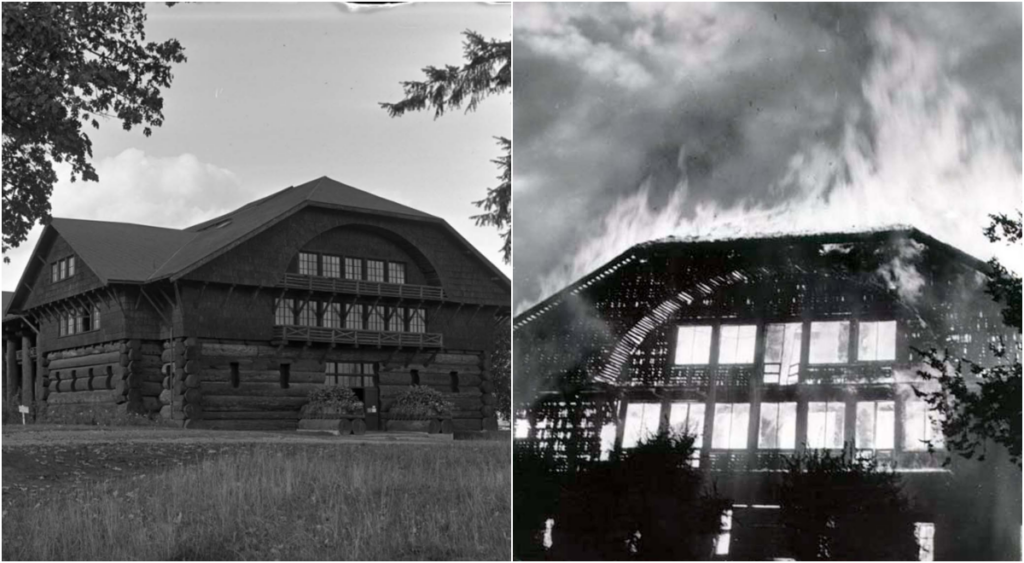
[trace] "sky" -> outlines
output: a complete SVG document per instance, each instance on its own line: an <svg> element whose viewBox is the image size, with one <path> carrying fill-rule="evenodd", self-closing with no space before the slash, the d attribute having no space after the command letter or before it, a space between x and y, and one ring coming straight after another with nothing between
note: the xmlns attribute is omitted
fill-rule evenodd
<svg viewBox="0 0 1024 563"><path fill-rule="evenodd" d="M462 65L462 31L474 30L489 38L508 41L511 37L510 6L478 4L422 4L388 8L349 8L339 3L252 4L154 3L148 5L147 40L179 39L189 61L173 67L174 83L164 93L164 123L147 139L139 128L125 133L117 122L101 122L99 130L85 129L93 142L93 162L100 182L69 182L67 170L57 167L61 177L51 199L54 216L185 228L280 190L324 176L443 218L509 276L512 268L502 263L498 230L476 226L469 217L480 212L471 202L482 199L497 183L498 168L490 161L501 153L492 137L511 135L511 94L487 98L474 113L454 112L434 121L431 113L415 113L392 119L377 104L402 99L401 81L421 79L423 66ZM3 265L2 289L13 291L42 229L37 226L29 240L8 254L12 263Z"/></svg>
<svg viewBox="0 0 1024 563"><path fill-rule="evenodd" d="M990 213L1021 209L1021 4L515 4L514 9L514 300L517 314L640 242L667 237L727 238L765 234L864 230L907 224L985 260L994 254L1018 272L1024 270L1020 250L993 245L981 234Z"/></svg>

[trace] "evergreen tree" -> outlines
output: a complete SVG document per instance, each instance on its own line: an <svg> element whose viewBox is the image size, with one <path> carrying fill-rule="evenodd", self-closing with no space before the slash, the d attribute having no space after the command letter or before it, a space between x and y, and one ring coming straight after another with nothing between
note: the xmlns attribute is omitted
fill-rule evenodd
<svg viewBox="0 0 1024 563"><path fill-rule="evenodd" d="M442 68L429 66L422 69L426 80L402 82L405 98L398 102L380 104L393 118L411 111L433 111L436 119L451 110L462 109L467 113L475 110L486 97L507 92L511 87L511 41L486 40L478 33L466 30L463 34L465 38L463 44L465 63L461 66L448 65ZM511 170L512 165L511 140L503 137L495 138L503 154L492 161L499 167L498 186L488 189L485 199L473 202L485 212L473 217L478 226L492 226L500 231L503 241L502 251L505 263L511 263L512 251L511 243L512 221Z"/></svg>

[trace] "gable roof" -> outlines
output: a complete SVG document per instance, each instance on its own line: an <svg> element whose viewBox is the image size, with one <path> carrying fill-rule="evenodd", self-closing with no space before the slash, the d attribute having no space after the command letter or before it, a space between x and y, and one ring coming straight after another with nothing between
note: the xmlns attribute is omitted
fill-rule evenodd
<svg viewBox="0 0 1024 563"><path fill-rule="evenodd" d="M927 245L976 270L988 274L991 270L987 263L953 246L938 240L914 227L900 225L887 228L852 232L789 234L784 234L737 238L712 239L680 238L671 237L636 244L605 264L515 316L513 320L513 329L518 330L544 315L556 307L567 297L578 293L641 255L649 256L652 252L715 247L739 247L754 242L775 242L779 244L802 243L841 244L884 239L893 235L902 235Z"/></svg>
<svg viewBox="0 0 1024 563"><path fill-rule="evenodd" d="M287 188L208 221L181 230L126 223L54 218L44 231L34 254L54 232L62 236L104 284L113 282L146 283L164 279L177 279L307 206L318 206L435 223L444 228L489 268L499 282L510 287L510 280L495 266L443 219L338 182L325 176L301 185ZM22 302L23 286L19 286L10 302ZM23 276L39 266L31 261Z"/></svg>
<svg viewBox="0 0 1024 563"><path fill-rule="evenodd" d="M14 292L2 291L2 318L6 319L7 313L14 296Z"/></svg>

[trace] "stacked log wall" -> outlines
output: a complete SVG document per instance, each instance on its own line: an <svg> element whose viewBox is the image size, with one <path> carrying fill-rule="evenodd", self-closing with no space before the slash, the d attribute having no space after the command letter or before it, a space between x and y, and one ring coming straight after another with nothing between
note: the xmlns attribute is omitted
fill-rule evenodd
<svg viewBox="0 0 1024 563"><path fill-rule="evenodd" d="M159 409L158 397L161 390L159 376L160 364L159 343L136 340L125 340L56 351L46 354L43 362L44 368L41 374L43 395L50 411L56 414L64 410L81 410L85 404L92 410L104 410L114 414L121 412L141 414L149 414Z"/></svg>

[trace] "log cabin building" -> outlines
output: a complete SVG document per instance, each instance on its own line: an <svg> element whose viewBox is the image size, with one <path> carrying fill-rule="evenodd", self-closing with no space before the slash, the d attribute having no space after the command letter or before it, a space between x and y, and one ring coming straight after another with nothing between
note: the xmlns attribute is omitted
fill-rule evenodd
<svg viewBox="0 0 1024 563"><path fill-rule="evenodd" d="M458 431L497 429L494 387L490 365L495 336L510 320L510 282L503 274L442 219L323 177L270 195L217 218L180 230L123 223L54 218L45 228L13 295L4 295L5 398L52 412L118 412L157 413L184 426L200 428L294 429L309 392L325 384L351 387L366 404L368 430L380 429L391 400L412 384L431 386L447 394L455 406L452 425Z"/></svg>
<svg viewBox="0 0 1024 563"><path fill-rule="evenodd" d="M791 557L781 539L776 488L787 458L807 448L837 450L853 445L858 455L872 456L902 474L906 492L918 513L918 537L922 559L973 560L1020 560L1022 474L1003 448L993 445L983 462L947 456L934 416L912 388L926 386L918 374L915 349L947 348L984 365L997 360L989 346L1001 338L1020 356L1020 335L1003 325L999 307L983 291L987 265L913 228L900 228L875 232L715 241L665 240L638 245L513 319L516 456L541 455L567 473L606 457L614 447L630 448L658 431L686 431L696 436L698 451L692 461L735 506L722 520L728 525L714 555L715 559L762 560Z"/></svg>

